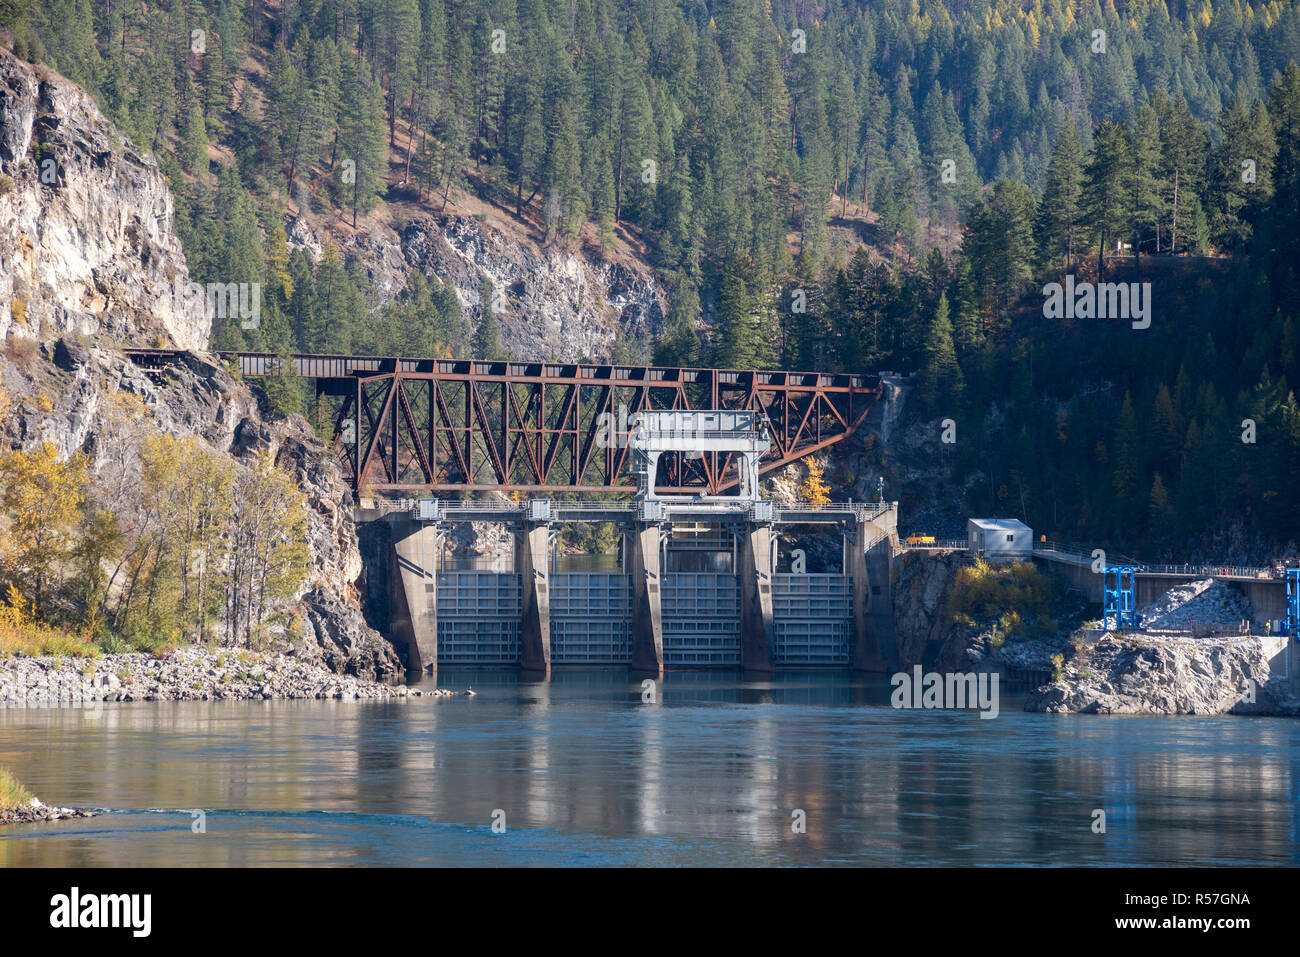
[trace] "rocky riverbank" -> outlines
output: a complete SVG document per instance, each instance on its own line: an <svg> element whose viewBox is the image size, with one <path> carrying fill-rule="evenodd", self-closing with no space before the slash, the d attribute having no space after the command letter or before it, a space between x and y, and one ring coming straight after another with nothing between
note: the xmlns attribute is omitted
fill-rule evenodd
<svg viewBox="0 0 1300 957"><path fill-rule="evenodd" d="M181 648L163 657L138 653L104 655L95 659L16 656L0 661L0 707L81 707L93 709L107 702L203 700L337 699L346 700L455 695L450 689L424 690L337 673L313 661L287 654L224 649Z"/></svg>
<svg viewBox="0 0 1300 957"><path fill-rule="evenodd" d="M97 811L49 806L34 798L31 803L14 808L0 809L0 825L47 822L77 818L87 818L97 816Z"/></svg>
<svg viewBox="0 0 1300 957"><path fill-rule="evenodd" d="M1025 710L1056 713L1195 715L1218 714L1300 715L1300 702L1290 690L1288 682L1273 673L1264 643L1260 638L1170 638L1118 637L1108 634L1095 643L1082 645L1063 665L1058 679L1037 689L1026 699Z"/></svg>

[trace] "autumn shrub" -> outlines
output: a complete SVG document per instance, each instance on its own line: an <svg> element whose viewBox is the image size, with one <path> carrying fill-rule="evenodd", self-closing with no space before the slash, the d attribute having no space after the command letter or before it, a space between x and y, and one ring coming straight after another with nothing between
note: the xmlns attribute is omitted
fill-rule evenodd
<svg viewBox="0 0 1300 957"><path fill-rule="evenodd" d="M63 656L89 658L99 655L99 648L85 636L34 619L30 602L11 584L6 597L0 601L0 659L19 654L34 656Z"/></svg>
<svg viewBox="0 0 1300 957"><path fill-rule="evenodd" d="M7 768L0 766L0 811L11 810L30 804L34 797L13 775Z"/></svg>
<svg viewBox="0 0 1300 957"><path fill-rule="evenodd" d="M22 370L30 369L37 356L39 349L37 343L32 339L16 336L11 336L6 339L5 350L6 358L14 365Z"/></svg>
<svg viewBox="0 0 1300 957"><path fill-rule="evenodd" d="M1061 681L1064 677L1064 655L1059 653L1051 656L1049 660L1053 666L1053 681Z"/></svg>
<svg viewBox="0 0 1300 957"><path fill-rule="evenodd" d="M978 621L997 621L1000 631L1008 637L1024 634L1031 629L1054 631L1051 615L1052 608L1058 597L1056 584L1050 577L1037 569L1032 562L1018 562L1007 565L994 565L978 557L974 563L959 570L949 593L947 607L950 620L955 623Z"/></svg>

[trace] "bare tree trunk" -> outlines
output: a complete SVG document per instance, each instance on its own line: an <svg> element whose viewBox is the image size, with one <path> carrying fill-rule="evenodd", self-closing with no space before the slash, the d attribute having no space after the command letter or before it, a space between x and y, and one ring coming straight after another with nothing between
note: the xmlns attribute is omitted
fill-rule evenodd
<svg viewBox="0 0 1300 957"><path fill-rule="evenodd" d="M1170 253L1176 255L1177 250L1176 248L1178 221L1179 179L1179 172L1176 168L1175 173L1172 215Z"/></svg>

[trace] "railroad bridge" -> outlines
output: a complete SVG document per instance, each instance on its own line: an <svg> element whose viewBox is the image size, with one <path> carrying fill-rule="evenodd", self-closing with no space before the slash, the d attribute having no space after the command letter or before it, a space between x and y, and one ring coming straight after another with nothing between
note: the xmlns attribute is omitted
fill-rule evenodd
<svg viewBox="0 0 1300 957"><path fill-rule="evenodd" d="M628 454L629 419L641 411L749 410L765 416L771 446L759 464L764 475L848 438L860 427L882 392L878 376L808 372L647 367L575 363L294 354L288 357L289 370L280 370L282 358L270 353L220 352L220 358L249 378L289 371L314 382L316 424L330 428L336 457L356 492L395 495L493 490L526 493L615 493L636 491ZM737 486L736 456L721 452L694 456L665 454L660 471L662 494L719 494ZM174 350L128 349L125 354L143 368L162 369L179 354Z"/></svg>
<svg viewBox="0 0 1300 957"><path fill-rule="evenodd" d="M699 369L570 363L248 353L218 353L248 378L288 372L314 381L317 424L332 433L334 453L358 497L373 506L355 512L366 570L366 614L401 648L414 671L454 665L518 667L526 673L547 676L553 664L626 666L639 675L661 676L665 667L732 668L763 675L778 666L822 666L881 672L894 665L890 565L897 524L896 503L781 506L758 497L757 478L853 436L882 393L876 376L782 371ZM447 568L442 545L457 524L495 522L511 531L514 552L507 568ZM554 545L561 526L611 522L619 531L618 555L601 571L560 569ZM834 559L815 572L779 568L781 539L795 528L820 527ZM177 351L128 349L135 363L163 375ZM463 501L463 492L513 492L508 501ZM677 441L675 421L695 443Z"/></svg>

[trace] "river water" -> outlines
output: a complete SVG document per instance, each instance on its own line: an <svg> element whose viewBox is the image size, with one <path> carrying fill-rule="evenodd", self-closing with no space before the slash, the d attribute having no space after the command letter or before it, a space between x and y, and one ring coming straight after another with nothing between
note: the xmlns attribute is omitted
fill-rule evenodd
<svg viewBox="0 0 1300 957"><path fill-rule="evenodd" d="M0 709L0 761L49 803L115 809L99 818L0 829L0 866L35 865L746 865L1295 864L1300 861L1300 722L1285 719L1057 716L1022 713L1015 694L1003 688L1000 716L984 721L977 712L894 710L885 679L860 681L843 674L789 674L756 684L728 674L670 673L655 704L643 702L641 685L620 672L560 672L548 683L525 683L513 674L443 670L439 686L476 689L477 696L368 702L127 703L84 711ZM1094 833L1097 809L1105 810L1105 833Z"/></svg>

